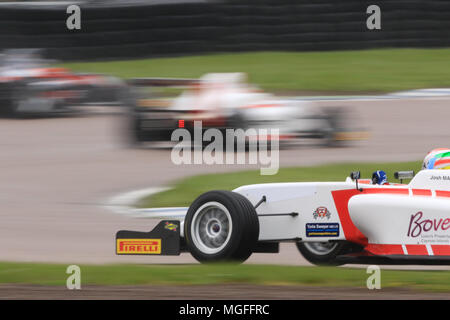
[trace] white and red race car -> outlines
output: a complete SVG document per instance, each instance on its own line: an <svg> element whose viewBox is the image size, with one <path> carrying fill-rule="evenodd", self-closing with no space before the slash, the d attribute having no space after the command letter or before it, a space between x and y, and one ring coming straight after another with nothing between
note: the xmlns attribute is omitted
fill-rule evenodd
<svg viewBox="0 0 450 320"><path fill-rule="evenodd" d="M137 87L176 87L185 89L181 94L173 99L137 98L130 110L131 120L131 131L134 142L170 141L172 132L179 127L179 121L183 122L183 128L194 132L194 122L201 122L203 129L214 128L224 131L228 129L252 129L279 130L278 138L282 141L293 142L319 142L328 146L342 145L344 141L365 139L367 135L363 129L352 125L356 123L361 126L360 121L352 121L355 114L342 107L319 107L308 101L291 98L281 98L266 92L247 82L247 75L243 73L208 73L197 79L178 79L148 78L134 79L130 80L130 85ZM258 139L258 136L252 136L247 139Z"/></svg>
<svg viewBox="0 0 450 320"><path fill-rule="evenodd" d="M410 171L395 173L399 179L412 178L409 184L372 184L370 180L359 180L359 172L353 173L343 182L274 183L242 186L232 191L210 191L198 197L187 210L161 212L153 217L167 219L160 222L156 228L149 232L119 231L116 236L116 254L155 254L176 255L183 251L188 251L199 261L204 262L233 260L244 261L254 252L278 252L280 242L288 241L295 242L303 256L312 263L333 265L350 263L409 264L450 264L450 170L422 170L416 176Z"/></svg>
<svg viewBox="0 0 450 320"><path fill-rule="evenodd" d="M65 68L51 66L51 61L41 58L41 49L12 49L3 51L0 55L0 116L43 115L74 111L72 107L86 104L103 103L122 103L122 98L126 96L127 86L122 80L114 77L95 74L82 74L74 73Z"/></svg>

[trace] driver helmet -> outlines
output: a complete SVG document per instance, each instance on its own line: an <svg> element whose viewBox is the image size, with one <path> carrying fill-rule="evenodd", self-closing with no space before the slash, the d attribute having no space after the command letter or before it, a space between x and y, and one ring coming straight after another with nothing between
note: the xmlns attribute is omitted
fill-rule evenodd
<svg viewBox="0 0 450 320"><path fill-rule="evenodd" d="M372 175L372 184L376 184L381 185L386 184L388 183L387 176L385 172L381 170L376 170Z"/></svg>
<svg viewBox="0 0 450 320"><path fill-rule="evenodd" d="M438 148L430 151L426 156L423 162L422 169L450 169L450 149L446 148Z"/></svg>

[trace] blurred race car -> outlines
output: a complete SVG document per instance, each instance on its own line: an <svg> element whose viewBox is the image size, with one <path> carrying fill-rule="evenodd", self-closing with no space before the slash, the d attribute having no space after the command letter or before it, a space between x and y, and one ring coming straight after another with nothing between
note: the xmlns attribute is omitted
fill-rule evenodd
<svg viewBox="0 0 450 320"><path fill-rule="evenodd" d="M448 170L421 170L415 177L413 171L402 171L395 174L397 179L412 179L409 184L375 183L369 179L361 181L359 172L354 172L343 182L272 183L242 186L232 191L210 191L201 195L187 208L167 208L153 212L149 209L150 218L163 219L151 232L119 231L116 235L116 253L126 255L177 255L184 251L189 252L200 262L228 261L245 261L253 252L278 253L280 242L295 242L301 254L313 264L335 265L349 263L403 264L439 264L450 265L450 174Z"/></svg>
<svg viewBox="0 0 450 320"><path fill-rule="evenodd" d="M64 68L49 67L50 61L40 57L41 50L35 49L13 49L3 51L0 55L0 114L6 116L17 116L27 114L45 114L71 111L72 106L98 102L115 103L120 102L126 86L124 82L117 78L93 74L75 74Z"/></svg>
<svg viewBox="0 0 450 320"><path fill-rule="evenodd" d="M247 83L246 73L211 73L203 76L199 79L173 79L153 78L133 79L129 85L136 87L178 87L187 88L182 94L172 100L137 98L130 111L133 140L137 142L156 141L170 141L172 132L182 124L184 128L193 131L194 121L201 121L202 129L216 128L222 131L229 129L241 129L245 131L250 128L258 130L263 129L279 129L279 139L287 141L317 139L327 146L334 146L344 141L365 139L366 133L360 128L351 128L348 109L340 107L320 108L313 105L309 102L296 99L281 99L271 94L262 92L259 88ZM259 136L246 138L259 139Z"/></svg>

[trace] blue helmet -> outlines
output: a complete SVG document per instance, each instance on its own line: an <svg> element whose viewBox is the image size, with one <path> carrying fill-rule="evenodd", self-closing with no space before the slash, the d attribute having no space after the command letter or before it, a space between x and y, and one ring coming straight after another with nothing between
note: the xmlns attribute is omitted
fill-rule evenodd
<svg viewBox="0 0 450 320"><path fill-rule="evenodd" d="M372 182L373 184L377 184L382 185L387 183L388 182L386 173L385 172L381 170L378 170L374 172L372 176Z"/></svg>

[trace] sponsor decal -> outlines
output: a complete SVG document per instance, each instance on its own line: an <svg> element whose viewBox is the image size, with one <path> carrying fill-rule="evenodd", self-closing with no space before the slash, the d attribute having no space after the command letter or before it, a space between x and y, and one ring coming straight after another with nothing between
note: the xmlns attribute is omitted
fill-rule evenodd
<svg viewBox="0 0 450 320"><path fill-rule="evenodd" d="M309 237L339 237L340 227L339 223L307 223L306 226L306 236Z"/></svg>
<svg viewBox="0 0 450 320"><path fill-rule="evenodd" d="M407 236L415 238L423 235L429 232L434 232L445 231L450 229L450 218L441 218L427 219L423 218L423 213L424 212L420 211L415 214L411 215Z"/></svg>
<svg viewBox="0 0 450 320"><path fill-rule="evenodd" d="M324 218L330 219L331 215L330 211L326 208L327 207L322 206L316 209L313 214L314 219L321 218L323 219Z"/></svg>
<svg viewBox="0 0 450 320"><path fill-rule="evenodd" d="M119 254L161 254L161 239L117 239L116 248L116 253Z"/></svg>
<svg viewBox="0 0 450 320"><path fill-rule="evenodd" d="M450 181L450 176L444 176L446 175L438 176L432 175L430 178L430 180L441 180Z"/></svg>
<svg viewBox="0 0 450 320"><path fill-rule="evenodd" d="M166 220L164 228L169 230L172 231L176 231L178 226L176 225L178 224L171 223L167 221Z"/></svg>

